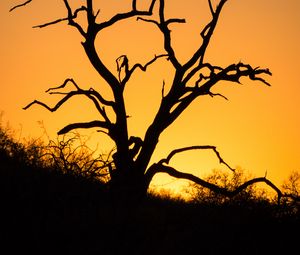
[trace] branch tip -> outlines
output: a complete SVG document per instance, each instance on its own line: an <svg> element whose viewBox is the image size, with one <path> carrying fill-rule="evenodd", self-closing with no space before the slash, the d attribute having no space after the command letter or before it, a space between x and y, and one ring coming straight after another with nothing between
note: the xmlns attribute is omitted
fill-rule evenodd
<svg viewBox="0 0 300 255"><path fill-rule="evenodd" d="M21 4L15 6L10 9L9 12L11 12L18 8L22 7L30 3L31 2L33 1L31 0L29 0Z"/></svg>

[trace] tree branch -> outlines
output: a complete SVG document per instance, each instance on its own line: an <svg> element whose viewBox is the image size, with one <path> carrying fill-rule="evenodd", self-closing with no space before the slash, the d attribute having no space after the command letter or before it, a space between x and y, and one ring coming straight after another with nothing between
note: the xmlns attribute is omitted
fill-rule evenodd
<svg viewBox="0 0 300 255"><path fill-rule="evenodd" d="M53 91L60 89L65 88L68 83L71 82L77 90L78 92L82 92L81 94L92 95L96 97L103 105L114 107L114 105L115 105L113 101L109 101L105 99L104 98L100 93L91 88L88 90L84 90L79 87L75 81L71 78L67 78L62 85L61 85L57 87L53 87L46 90L46 93L53 94L58 94L58 93ZM68 94L66 93L60 93L63 94ZM81 93L77 93L79 94Z"/></svg>
<svg viewBox="0 0 300 255"><path fill-rule="evenodd" d="M214 31L218 21L219 17L224 5L227 1L228 0L221 0L216 8L216 10L214 11L211 4L211 1L209 1L210 8L213 16L212 20L205 26L201 33L203 40L202 44L192 57L187 63L183 65L184 70L187 70L191 68L199 60L200 64L202 62L208 45L212 35Z"/></svg>
<svg viewBox="0 0 300 255"><path fill-rule="evenodd" d="M241 63L235 64L229 65L229 66L223 69L219 67L211 66L211 65L207 63L202 66L208 67L211 71L211 73L209 77L209 80L201 86L199 88L200 90L205 91L208 93L212 86L216 84L217 82L222 81L230 81L238 83L240 83L240 78L249 76L248 77L252 80L256 80L260 81L269 86L272 86L263 78L256 76L262 74L272 75L272 74L269 69L262 69L258 67L254 68L250 65L248 64L244 64L240 62Z"/></svg>
<svg viewBox="0 0 300 255"><path fill-rule="evenodd" d="M45 91L46 93L51 92L51 91L60 89L65 88L66 85L70 82L74 85L77 90L81 90L75 81L71 78L67 78L63 83L63 84L56 87L52 87L48 89Z"/></svg>
<svg viewBox="0 0 300 255"><path fill-rule="evenodd" d="M159 55L155 55L153 59L148 62L144 65L142 65L138 63L133 66L131 70L129 70L130 73L135 72L133 71L137 68L141 68L140 69L145 72L148 66L155 62L158 59L164 57L168 57L168 54L161 54Z"/></svg>
<svg viewBox="0 0 300 255"><path fill-rule="evenodd" d="M18 8L26 5L30 3L31 2L33 1L31 0L29 0L21 4L15 6L10 9L9 12L11 12Z"/></svg>
<svg viewBox="0 0 300 255"><path fill-rule="evenodd" d="M251 66L243 63L233 64L224 69L220 67L216 66L212 66L211 64L206 63L201 65L203 68L207 67L210 71L210 75L206 78L201 72L199 78L195 83L195 87L184 87L182 90L184 95L187 93L191 93L186 96L182 98L177 100L177 105L174 104L174 106L170 115L169 121L172 122L189 106L191 102L201 95L208 95L213 96L218 95L226 99L227 99L224 95L212 93L210 90L216 84L221 81L230 81L240 83L240 77L248 77L252 80L256 80L260 81L269 86L271 85L264 79L260 77L257 77L257 75L262 74L272 75L269 69L252 68ZM187 76L183 81L182 84L186 84L188 78L192 78ZM203 84L199 84L203 80L208 80Z"/></svg>
<svg viewBox="0 0 300 255"><path fill-rule="evenodd" d="M213 16L215 14L212 4L211 0L208 0L210 10Z"/></svg>
<svg viewBox="0 0 300 255"><path fill-rule="evenodd" d="M159 13L159 18L160 20L159 27L164 36L164 47L169 56L171 62L177 70L181 68L181 65L177 59L175 53L174 49L172 48L171 41L171 32L168 27L168 24L176 22L183 23L186 21L183 19L171 19L166 21L165 18L164 14L165 10L165 2L164 0L160 0Z"/></svg>
<svg viewBox="0 0 300 255"><path fill-rule="evenodd" d="M198 94L193 91L190 94L186 95L186 93L190 93L189 88L183 88L182 91L180 98L177 99L177 101L174 100L172 111L170 111L169 118L169 123L170 123L174 122L179 115L197 98ZM185 95L187 96L183 97L181 97Z"/></svg>
<svg viewBox="0 0 300 255"><path fill-rule="evenodd" d="M115 103L113 101L109 101L103 98L103 97L100 93L96 91L92 88L90 88L88 92L93 95L103 104L107 106L110 106L114 108L115 107Z"/></svg>
<svg viewBox="0 0 300 255"><path fill-rule="evenodd" d="M74 19L76 19L79 12L82 11L86 11L87 13L87 7L85 6L83 6L75 10L74 14L73 15L72 10L67 0L64 0L65 5L68 12L68 17L69 25L73 26L73 27L77 28L77 29L84 38L86 37L86 34L81 25L74 21Z"/></svg>
<svg viewBox="0 0 300 255"><path fill-rule="evenodd" d="M68 17L65 18L61 18L53 21L38 25L32 27L35 28L42 28L59 23L65 21L69 21L69 25L72 26L74 26L80 33L83 37L86 37L86 34L82 27L76 22L74 21L77 17L79 12L83 11L87 11L87 8L84 6L82 6L74 11L74 14L73 14L70 6L67 0L64 0L65 5L68 13Z"/></svg>
<svg viewBox="0 0 300 255"><path fill-rule="evenodd" d="M226 100L227 100L229 99L225 96L219 93L214 93L210 92L209 95L212 97L217 96L221 97Z"/></svg>
<svg viewBox="0 0 300 255"><path fill-rule="evenodd" d="M39 105L45 108L49 111L53 112L57 111L60 107L72 97L76 95L84 95L91 99L94 103L96 107L99 112L104 118L108 120L108 119L105 112L103 108L101 108L99 104L95 99L93 96L88 93L90 91L72 91L67 93L57 92L52 92L49 94L57 94L66 95L59 101L58 101L54 107L51 107L44 103L40 101L36 100L33 101L24 107L23 109L26 110L35 104Z"/></svg>
<svg viewBox="0 0 300 255"><path fill-rule="evenodd" d="M169 20L165 21L165 23L167 26L171 24L172 23L186 23L186 20L185 19L173 18L171 19L167 19Z"/></svg>
<svg viewBox="0 0 300 255"><path fill-rule="evenodd" d="M128 144L129 142L129 147L132 146L129 151L130 155L130 156L133 160L134 158L139 152L143 144L143 140L139 137L131 136L129 139Z"/></svg>
<svg viewBox="0 0 300 255"><path fill-rule="evenodd" d="M140 11L136 9L136 0L133 0L132 6L132 10L126 13L121 13L117 14L110 19L110 20L97 24L96 25L95 29L97 30L95 31L99 31L103 29L111 26L117 22L130 18L141 15L145 15L148 16L152 15L154 6L156 2L156 0L152 0L148 10Z"/></svg>
<svg viewBox="0 0 300 255"><path fill-rule="evenodd" d="M155 20L142 18L143 17L138 17L137 20L141 20L145 22L152 23L156 25L164 35L164 47L173 65L176 69L180 69L181 65L177 59L175 55L175 52L171 44L171 32L168 27L171 23L185 23L185 19L179 19L173 18L175 19L170 19L166 21L164 15L164 0L160 0L160 10L159 14L160 18L160 23Z"/></svg>
<svg viewBox="0 0 300 255"><path fill-rule="evenodd" d="M140 20L144 21L145 22L152 23L158 26L159 28L160 26L160 25L156 20L146 19L142 17L137 17L137 21Z"/></svg>
<svg viewBox="0 0 300 255"><path fill-rule="evenodd" d="M198 72L200 72L199 78L196 81L194 87L186 87L186 90L194 93L198 95L203 95L207 94L212 96L217 95L209 91L213 86L220 81L230 81L235 82L241 84L240 79L247 76L252 80L256 80L261 82L269 86L272 86L265 80L257 75L263 74L272 75L269 69L262 69L258 67L254 68L250 64L245 64L241 63L231 65L225 68L222 68L218 66L214 66L208 63L205 63L200 65L189 73L183 80L183 84L185 84ZM210 72L209 76L204 76L201 70L207 68ZM222 95L222 97L227 98Z"/></svg>
<svg viewBox="0 0 300 255"><path fill-rule="evenodd" d="M123 80L122 79L122 84L125 85L128 81L135 70L138 68L144 72L147 70L147 67L154 63L157 59L165 57L168 57L168 54L162 54L158 55L155 55L153 59L152 59L144 65L143 65L139 63L136 64L130 69L125 70L125 76ZM122 70L118 70L119 72Z"/></svg>
<svg viewBox="0 0 300 255"><path fill-rule="evenodd" d="M146 173L147 181L151 181L155 174L160 173L165 173L173 177L180 179L185 179L193 182L199 185L209 189L214 192L221 194L230 198L234 197L242 191L246 189L247 187L257 183L264 183L276 192L278 197L278 205L280 202L281 198L286 197L299 201L299 197L292 196L289 194L283 194L278 187L265 177L260 177L249 180L239 186L233 190L229 190L208 182L192 174L188 173L181 172L170 166L164 165L160 163L156 163L151 166Z"/></svg>
<svg viewBox="0 0 300 255"><path fill-rule="evenodd" d="M73 123L68 125L59 131L58 134L59 135L65 134L75 129L82 129L95 128L95 127L99 128L103 128L109 130L112 128L112 125L111 125L105 121L100 121L96 120L94 121L93 121L85 123Z"/></svg>
<svg viewBox="0 0 300 255"><path fill-rule="evenodd" d="M213 150L217 157L218 157L220 164L223 164L227 166L231 171L235 171L235 169L234 169L227 164L223 159L218 151L217 152L216 146L206 145L202 145L204 146L198 145L200 146L193 146L185 147L173 150L166 158L160 160L158 164L169 164L170 160L177 154L182 152L194 150Z"/></svg>
<svg viewBox="0 0 300 255"><path fill-rule="evenodd" d="M64 96L54 107L50 107L46 104L37 100L35 100L23 108L25 110L32 106L33 104L37 104L40 105L50 111L53 112L60 108L62 105L72 97L76 95L84 95L88 97L94 104L96 108L100 114L108 124L112 124L106 113L105 108L100 106L100 103L103 103L104 105L111 106L114 108L114 102L105 100L99 93L92 89L86 90L81 89L73 79L66 79L63 84L57 87L50 88L45 91L51 94L55 94L64 95ZM55 91L63 88L70 82L74 85L77 90L76 91L64 92Z"/></svg>
<svg viewBox="0 0 300 255"><path fill-rule="evenodd" d="M38 25L33 26L33 28L42 28L52 25L65 21L69 20L67 19L69 18L61 18L59 19L45 23Z"/></svg>
<svg viewBox="0 0 300 255"><path fill-rule="evenodd" d="M132 10L136 11L137 9L136 4L136 0L133 0L132 3Z"/></svg>

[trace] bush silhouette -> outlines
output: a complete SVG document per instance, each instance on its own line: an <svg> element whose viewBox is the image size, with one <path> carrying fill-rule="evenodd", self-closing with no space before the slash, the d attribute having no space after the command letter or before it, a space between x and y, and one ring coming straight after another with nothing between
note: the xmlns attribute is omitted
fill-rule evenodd
<svg viewBox="0 0 300 255"><path fill-rule="evenodd" d="M287 244L296 242L297 236L292 232L299 227L299 204L286 198L279 206L276 201L261 195L253 185L237 196L229 199L198 187L192 201L172 197L168 194L149 193L140 203L124 208L117 207L110 199L110 195L102 180L95 175L81 174L77 169L72 173L69 167L67 172L58 161L66 158L72 147L62 150L69 140L55 146L53 141L48 146L39 142L23 144L14 140L2 127L0 135L1 183L1 230L3 247L7 247L12 254L19 251L37 254L193 254L197 251L210 254L221 254L229 252L233 254L262 254L266 252L288 252L291 247ZM232 179L226 174L216 171L207 179L213 183L233 189L249 177L239 170ZM285 184L285 188L297 192L296 173ZM66 164L77 163L82 166L83 158L90 162L91 158L75 156ZM54 154L58 151L67 155ZM54 155L61 155L54 160Z"/></svg>

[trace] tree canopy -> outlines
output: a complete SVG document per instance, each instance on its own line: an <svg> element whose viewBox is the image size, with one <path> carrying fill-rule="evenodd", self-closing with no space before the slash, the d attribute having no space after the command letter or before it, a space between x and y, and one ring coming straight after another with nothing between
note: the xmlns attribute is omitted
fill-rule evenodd
<svg viewBox="0 0 300 255"><path fill-rule="evenodd" d="M170 160L178 153L194 150L211 150L222 164L226 165L231 171L235 171L221 156L216 146L208 145L193 145L176 149L172 151L164 158L154 163L150 163L161 134L189 107L191 103L202 96L219 97L227 99L224 94L213 92L215 85L225 81L237 84L241 84L241 79L245 77L253 81L257 81L270 87L270 83L262 75L273 75L268 68L254 67L250 64L239 61L224 67L206 61L206 55L207 49L221 16L222 10L229 0L207 1L211 18L209 22L199 29L200 43L192 55L185 61L180 60L173 45L171 26L186 23L186 19L174 17L168 18L165 11L167 6L172 1L162 0L153 0L149 1L147 8L140 8L138 0L127 1L130 5L128 11L116 13L107 20L101 20L101 11L95 8L97 1L89 0L83 1L82 5L74 8L70 1L63 0L66 12L66 16L33 27L42 28L65 22L76 30L82 37L82 46L91 65L99 75L108 84L113 96L108 99L100 91L93 88L84 89L72 78L67 78L61 85L49 88L46 92L50 94L57 94L63 96L54 106L50 106L39 100L35 100L23 108L27 109L35 105L43 107L49 111L54 112L72 98L80 96L88 98L93 104L99 114L99 118L88 122L71 123L58 131L59 136L76 129L96 128L101 132L106 134L114 143L116 148L109 166L110 178L109 184L117 198L124 193L128 198L137 194L145 194L154 176L158 173L166 173L174 177L186 179L217 192L230 197L234 196L252 184L260 182L269 186L278 194L278 198L285 196L272 182L265 177L254 178L240 185L234 190L228 190L209 182L189 173L184 173L170 165ZM129 57L124 54L116 58L116 72L108 67L103 61L101 49L97 49L95 42L98 34L124 20L133 20L150 24L162 34L164 52L158 52L153 58L146 60L142 63L132 63ZM147 72L149 66L155 65L161 59L166 59L173 69L174 74L168 88L164 81L161 88L161 98L158 110L152 122L147 129L143 137L129 136L128 131L128 115L126 109L124 93L134 73L138 70ZM30 4L35 1L29 0L11 8L12 11ZM69 85L74 88L66 93L61 91Z"/></svg>

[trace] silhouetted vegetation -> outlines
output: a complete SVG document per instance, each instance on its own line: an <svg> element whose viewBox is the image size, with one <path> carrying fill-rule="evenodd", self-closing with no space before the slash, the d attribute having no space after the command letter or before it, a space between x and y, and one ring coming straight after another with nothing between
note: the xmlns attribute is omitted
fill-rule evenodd
<svg viewBox="0 0 300 255"><path fill-rule="evenodd" d="M1 250L8 249L4 254L49 254L189 254L251 254L269 254L273 252L285 254L291 251L299 236L293 231L298 231L300 226L300 209L297 201L285 197L279 205L276 199L266 195L254 186L250 186L233 198L226 197L199 186L194 187L193 199L189 201L166 194L150 193L138 203L119 206L110 198L110 194L107 190L105 175L106 171L106 160L98 160L93 163L98 166L91 172L92 152L85 146L72 146L75 142L75 137L56 142L52 141L47 145L37 139L22 143L13 139L9 131L1 127L0 132L0 147L1 241ZM218 171L207 177L207 181L232 189L251 178L240 171L232 175ZM284 185L285 189L296 194L299 190L299 175L296 171Z"/></svg>
<svg viewBox="0 0 300 255"><path fill-rule="evenodd" d="M247 63L237 62L223 67L206 61L206 53L227 0L206 1L210 18L199 30L199 43L190 56L180 59L174 46L171 30L187 21L183 18L170 17L166 10L173 1L151 0L142 7L137 0L128 1L128 10L123 9L104 20L97 1L89 0L79 3L63 0L66 16L35 26L42 28L65 22L80 34L85 53L91 65L108 86L111 96L107 98L99 88L85 88L72 78L67 78L58 86L48 88L47 93L62 96L53 107L35 99L24 107L25 110L38 105L53 113L73 97L88 98L99 114L95 121L70 123L58 131L58 135L67 135L46 145L38 141L23 143L14 140L5 130L1 130L1 175L2 231L4 243L11 255L17 251L28 254L175 254L269 254L276 253L287 254L298 240L293 230L298 230L299 216L298 175L294 174L281 190L265 177L247 178L225 163L215 145L194 145L173 150L164 158L152 164L151 159L162 133L198 98L205 96L228 98L214 91L218 83L239 83L244 78L270 85L264 76L273 75L268 68L254 67ZM165 64L173 69L173 77L165 83L166 77L161 76L161 98L155 116L141 138L128 133L128 118L124 93L137 69L146 73L148 67L164 60ZM103 31L129 20L152 25L162 35L162 50L139 64L125 52L120 56L112 56L116 61L116 69L111 69L103 59L103 50L97 48L96 40ZM218 172L206 179L176 169L169 163L176 154L193 150L211 150L222 164L226 165L231 171L233 178ZM159 173L165 173L171 176L192 181L197 184L192 201L149 193L148 188L154 176ZM80 137L72 134L73 130L94 128L107 135L115 145L115 151L106 156L96 156L80 141ZM258 192L253 184L264 183L276 192L273 198ZM28 0L12 7L11 11L30 5L36 1ZM122 41L130 38L119 37L121 47Z"/></svg>

